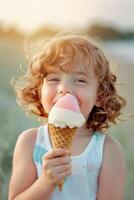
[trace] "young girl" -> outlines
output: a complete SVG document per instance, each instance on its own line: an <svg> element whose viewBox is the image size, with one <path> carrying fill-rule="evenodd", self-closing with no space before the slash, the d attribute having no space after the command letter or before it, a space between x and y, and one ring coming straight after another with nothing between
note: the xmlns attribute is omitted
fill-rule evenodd
<svg viewBox="0 0 134 200"><path fill-rule="evenodd" d="M58 36L48 42L45 47L31 62L26 73L21 80L22 82L16 82L14 83L19 103L29 112L33 113L41 117L47 118L52 107L59 98L68 93L74 95L78 101L80 109L86 120L86 122L82 127L78 128L70 150L59 148L53 150L47 124L36 128L29 129L20 134L14 151L12 176L11 177L9 189L9 200L100 200L123 200L125 187L125 166L122 151L119 143L105 133L110 124L116 122L116 118L120 115L122 109L126 103L123 97L119 96L115 87L116 81L116 76L110 72L109 63L103 53L89 38L79 35L68 35L64 36ZM59 191L57 185L64 179L65 181L62 191Z"/></svg>

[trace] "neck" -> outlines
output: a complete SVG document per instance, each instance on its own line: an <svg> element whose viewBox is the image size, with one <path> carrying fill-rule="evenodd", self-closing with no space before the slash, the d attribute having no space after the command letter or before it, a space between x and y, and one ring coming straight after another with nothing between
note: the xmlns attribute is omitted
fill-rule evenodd
<svg viewBox="0 0 134 200"><path fill-rule="evenodd" d="M92 129L90 128L86 128L84 125L83 127L77 128L76 135L76 137L81 137L85 136L86 137L87 136L88 137L92 135L93 133Z"/></svg>

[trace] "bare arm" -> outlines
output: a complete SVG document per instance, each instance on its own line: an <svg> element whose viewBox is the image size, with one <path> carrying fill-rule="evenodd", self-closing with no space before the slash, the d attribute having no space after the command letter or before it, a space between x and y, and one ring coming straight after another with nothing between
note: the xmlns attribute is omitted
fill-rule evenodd
<svg viewBox="0 0 134 200"><path fill-rule="evenodd" d="M34 145L36 137L37 129L32 129L34 130L29 130L22 133L19 138L16 145L13 158L13 169L11 178L10 183L9 192L9 196L8 200L49 200L56 186L67 176L71 175L71 165L70 163L71 161L69 157L70 152L69 152L65 149L53 149L44 155L43 159L42 172L41 176L37 179L36 170L35 166L32 159Z"/></svg>
<svg viewBox="0 0 134 200"><path fill-rule="evenodd" d="M14 151L13 162L13 167L12 174L10 182L9 191L9 200L49 200L54 188L50 187L46 182L43 176L41 176L38 180L37 178L35 166L32 159L33 149L37 130L35 129L31 129L33 130L28 130L22 133L19 137Z"/></svg>
<svg viewBox="0 0 134 200"><path fill-rule="evenodd" d="M97 200L124 200L125 198L125 175L126 171L125 164L123 156L122 150L118 142L107 136L104 147L104 155L102 167L100 174L99 181L98 197Z"/></svg>

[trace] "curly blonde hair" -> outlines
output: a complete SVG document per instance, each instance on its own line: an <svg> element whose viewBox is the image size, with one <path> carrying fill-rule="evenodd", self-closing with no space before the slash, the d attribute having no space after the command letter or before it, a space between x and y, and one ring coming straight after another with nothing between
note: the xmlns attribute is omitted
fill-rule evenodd
<svg viewBox="0 0 134 200"><path fill-rule="evenodd" d="M95 72L96 77L98 81L97 101L100 102L100 106L94 106L91 112L87 121L87 128L92 128L93 131L101 131L106 129L110 126L111 122L116 124L116 118L121 114L121 110L125 107L126 103L125 99L117 94L117 91L115 85L116 81L116 77L110 70L109 62L103 53L101 49L96 46L92 40L87 37L80 35L75 35L71 34L71 35L56 36L47 43L39 54L34 57L31 61L26 72L20 79L14 80L13 84L15 88L18 103L29 112L34 114L38 116L46 118L48 115L45 111L41 103L41 89L43 82L44 77L48 74L49 68L53 67L57 67L66 72L71 68L76 67L78 63L86 68L93 67Z"/></svg>

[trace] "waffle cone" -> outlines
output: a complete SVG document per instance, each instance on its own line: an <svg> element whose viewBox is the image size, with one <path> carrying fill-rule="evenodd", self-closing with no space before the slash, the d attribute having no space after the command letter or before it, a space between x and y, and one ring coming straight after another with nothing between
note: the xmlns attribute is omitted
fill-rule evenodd
<svg viewBox="0 0 134 200"><path fill-rule="evenodd" d="M50 135L53 148L65 148L69 149L71 147L73 139L73 135L74 136L76 132L76 128L71 128L67 127L63 128L56 127L53 125L49 124L48 126ZM64 179L58 186L60 191L62 190L64 183Z"/></svg>

